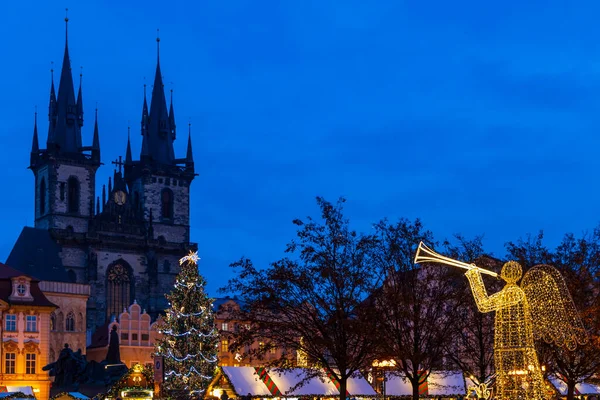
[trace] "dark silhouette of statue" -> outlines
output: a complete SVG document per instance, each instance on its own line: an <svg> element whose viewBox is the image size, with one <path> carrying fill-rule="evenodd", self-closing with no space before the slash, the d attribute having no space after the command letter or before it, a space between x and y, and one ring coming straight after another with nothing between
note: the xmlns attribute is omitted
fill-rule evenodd
<svg viewBox="0 0 600 400"><path fill-rule="evenodd" d="M43 371L50 371L50 376L55 376L54 386L59 387L70 387L86 380L85 372L87 363L84 356L80 350L74 352L70 349L68 344L65 344L59 355L58 360L43 367Z"/></svg>
<svg viewBox="0 0 600 400"><path fill-rule="evenodd" d="M121 364L120 355L119 343L119 339L116 325L113 325L112 329L110 333L109 341L109 345L105 361L109 364Z"/></svg>

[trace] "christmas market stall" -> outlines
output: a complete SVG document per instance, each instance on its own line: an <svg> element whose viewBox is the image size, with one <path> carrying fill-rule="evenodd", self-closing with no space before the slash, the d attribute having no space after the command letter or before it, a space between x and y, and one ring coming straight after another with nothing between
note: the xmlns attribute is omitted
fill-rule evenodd
<svg viewBox="0 0 600 400"><path fill-rule="evenodd" d="M455 399L466 396L465 380L462 373L454 371L435 371L430 374L426 381L421 384L419 388L419 396L426 399L429 398ZM412 386L410 382L406 377L399 375L390 373L386 378L386 383L384 396L412 397Z"/></svg>
<svg viewBox="0 0 600 400"><path fill-rule="evenodd" d="M582 396L581 398L587 398L583 396L595 396L600 395L600 385L597 385L583 382L575 385L575 396ZM558 395L562 397L566 397L567 395L568 387L564 381L555 376L550 375L548 379L556 389Z"/></svg>
<svg viewBox="0 0 600 400"><path fill-rule="evenodd" d="M249 394L253 397L257 397L261 398L268 397L272 397L271 393L256 373L255 368L251 367L234 367L224 366L219 368L217 373L208 388L207 394L215 398L220 399L224 392L230 398L240 398Z"/></svg>
<svg viewBox="0 0 600 400"><path fill-rule="evenodd" d="M333 379L327 377L323 378L308 376L306 370L298 368L289 370L270 370L259 367L229 367L225 366L220 368L208 389L209 397L220 399L224 392L228 398L240 398L249 394L253 398L267 398L306 397L334 398L339 396L339 384ZM375 397L376 393L363 377L353 377L348 380L347 389L349 397L358 398L366 397L371 398Z"/></svg>
<svg viewBox="0 0 600 400"><path fill-rule="evenodd" d="M0 386L0 399L12 400L21 399L35 399L34 390L33 392L33 387L29 386Z"/></svg>
<svg viewBox="0 0 600 400"><path fill-rule="evenodd" d="M307 377L307 371L300 368L282 371L273 370L265 371L261 368L258 369L259 374L263 376L263 380L270 379L274 384L282 396L287 396L296 397L300 396L319 397L335 397L340 393L331 379L322 380L318 377Z"/></svg>
<svg viewBox="0 0 600 400"><path fill-rule="evenodd" d="M128 371L118 382L114 384L106 394L95 397L99 399L110 400L120 398L124 400L151 400L154 395L154 383L153 372L150 368L140 364L136 364L128 370Z"/></svg>

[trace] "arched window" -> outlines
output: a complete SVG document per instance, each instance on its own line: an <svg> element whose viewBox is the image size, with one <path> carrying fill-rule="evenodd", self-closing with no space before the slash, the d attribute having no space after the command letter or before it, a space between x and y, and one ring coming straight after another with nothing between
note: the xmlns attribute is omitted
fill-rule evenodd
<svg viewBox="0 0 600 400"><path fill-rule="evenodd" d="M64 320L64 316L62 312L59 312L57 317L56 328L58 330L62 330L64 325L63 324Z"/></svg>
<svg viewBox="0 0 600 400"><path fill-rule="evenodd" d="M41 215L45 214L46 208L46 183L44 178L42 178L39 189L39 205L40 215Z"/></svg>
<svg viewBox="0 0 600 400"><path fill-rule="evenodd" d="M173 192L169 189L163 189L161 193L161 214L162 218L167 219L173 219Z"/></svg>
<svg viewBox="0 0 600 400"><path fill-rule="evenodd" d="M73 312L69 312L67 315L65 323L65 330L68 332L74 332L75 330L75 317Z"/></svg>
<svg viewBox="0 0 600 400"><path fill-rule="evenodd" d="M107 273L107 306L106 310L107 314L107 318L109 318L113 315L118 317L133 301L133 280L130 268L121 260L108 268Z"/></svg>
<svg viewBox="0 0 600 400"><path fill-rule="evenodd" d="M56 331L56 315L53 313L51 313L50 318L50 330L52 331Z"/></svg>
<svg viewBox="0 0 600 400"><path fill-rule="evenodd" d="M79 197L80 187L79 182L76 177L71 176L68 180L68 206L67 208L69 213L79 213Z"/></svg>

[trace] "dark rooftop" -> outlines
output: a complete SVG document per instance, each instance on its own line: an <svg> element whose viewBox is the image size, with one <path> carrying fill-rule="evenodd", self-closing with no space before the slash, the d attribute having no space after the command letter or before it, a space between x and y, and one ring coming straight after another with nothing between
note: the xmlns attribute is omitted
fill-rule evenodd
<svg viewBox="0 0 600 400"><path fill-rule="evenodd" d="M7 264L25 274L36 278L43 281L71 282L60 258L59 254L61 250L60 246L53 240L48 230L28 227L24 227L11 252L6 261Z"/></svg>

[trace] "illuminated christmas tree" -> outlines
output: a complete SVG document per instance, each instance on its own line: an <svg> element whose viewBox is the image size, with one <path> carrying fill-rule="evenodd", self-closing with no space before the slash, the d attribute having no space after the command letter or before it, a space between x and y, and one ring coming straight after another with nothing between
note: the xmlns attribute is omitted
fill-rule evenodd
<svg viewBox="0 0 600 400"><path fill-rule="evenodd" d="M197 264L198 258L197 253L192 253L180 260L181 270L176 279L172 292L166 296L170 306L164 318L159 324L158 330L161 336L157 341L155 349L156 354L164 357L165 380L163 386L164 393L177 398L189 394L203 394L213 377L217 364L217 347L219 340L219 335L215 325L212 301L207 295L204 289L206 283L203 277L199 274Z"/></svg>

